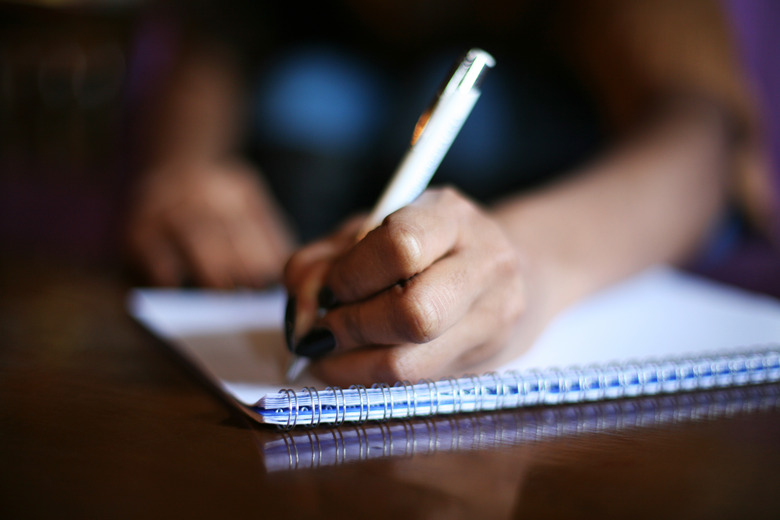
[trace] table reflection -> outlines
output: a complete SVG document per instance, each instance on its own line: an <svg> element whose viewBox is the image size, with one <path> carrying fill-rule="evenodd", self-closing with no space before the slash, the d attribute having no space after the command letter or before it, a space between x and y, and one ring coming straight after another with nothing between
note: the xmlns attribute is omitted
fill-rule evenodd
<svg viewBox="0 0 780 520"><path fill-rule="evenodd" d="M423 420L405 421L280 432L273 440L260 442L266 471L273 472L341 465L375 459L402 458L435 453L486 450L601 432L615 432L684 422L703 421L780 408L780 383L705 392L698 392L566 406L539 407L531 409L455 416L442 416Z"/></svg>

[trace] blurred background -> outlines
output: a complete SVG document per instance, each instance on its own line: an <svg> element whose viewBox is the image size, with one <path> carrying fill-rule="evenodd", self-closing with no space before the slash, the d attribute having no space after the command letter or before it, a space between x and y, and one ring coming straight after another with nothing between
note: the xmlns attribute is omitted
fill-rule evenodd
<svg viewBox="0 0 780 520"><path fill-rule="evenodd" d="M214 32L206 38L272 56L276 45L294 49L286 57L291 66L273 67L266 83L253 81L259 72L251 71L247 83L265 103L249 107L267 127L251 129L261 138L244 151L271 172L271 186L311 238L329 230L354 208L334 208L337 193L356 185L362 200L373 201L406 147L413 126L456 54L465 49L463 41L450 41L428 23L432 17L448 28L447 7L432 1L415 10L413 1L399 6L420 19L407 24L413 35L396 29L396 20L383 16L383 2L358 2L380 34L349 36L384 42L382 65L368 65L366 77L353 82L355 67L364 67L359 48L347 61L337 54L342 25L360 24L344 2L320 7L313 1L298 9L267 2L218 3L205 1L179 2L172 0L16 1L0 0L0 246L5 254L42 257L83 264L113 262L119 257L125 196L139 170L136 122L154 110L153 98L167 80L192 26ZM529 66L520 79L527 111L545 105L554 106L559 118L546 114L524 128L506 119L504 106L517 90L502 89L494 80L461 134L460 141L481 147L479 153L457 155L464 147L454 146L437 176L471 183L467 190L476 197L483 183L470 174L483 164L479 157L491 156L498 174L513 166L514 155L522 155L529 185L552 170L559 170L591 152L599 140L596 117L576 87L561 89ZM375 162L356 165L322 151L359 146L377 156ZM311 103L340 120L339 124L318 125ZM539 34L532 17L521 32L529 43ZM324 50L304 46L319 38L333 39L336 45ZM295 21L271 30L263 24L266 16ZM287 137L285 127L296 109L301 119L296 130ZM334 171L342 172L353 170L350 182L332 183ZM394 79L395 72L415 69L406 81ZM311 145L304 153L290 146L307 139ZM509 2L500 2L512 17L520 11ZM427 57L417 51L432 41L436 44ZM322 83L332 71L339 89ZM363 173L367 170L384 172L368 179ZM499 75L514 69L505 62ZM391 85L393 96L377 84ZM318 66L330 69L317 77ZM548 62L533 58L542 69ZM303 91L289 85L304 83ZM301 52L294 44L305 41ZM315 79L307 79L313 66Z"/></svg>
<svg viewBox="0 0 780 520"><path fill-rule="evenodd" d="M133 174L138 168L132 130L134 121L149 105L145 102L171 64L177 37L174 3L165 0L21 1L0 0L0 254L43 258L83 264L105 264L118 260L123 207ZM780 91L780 67L765 67L778 56L778 37L771 32L772 22L780 13L774 0L723 0L743 47L745 61L769 115L780 112L776 92ZM548 169L566 167L599 147L599 123L589 112L548 127L527 129L511 127L513 132L526 132L526 138L516 140L528 147L516 153L545 155L538 162ZM549 151L568 137L560 129L569 127L573 153L562 158ZM776 163L780 152L778 117L767 117ZM527 89L535 95L556 96L542 82ZM388 164L394 163L405 143L401 142L387 152ZM420 100L403 117L404 122L418 113ZM198 15L211 17L222 13L204 10ZM561 103L569 94L552 99L561 108ZM499 100L501 92L484 97ZM258 2L264 9L276 3ZM503 2L515 12L514 2ZM310 28L303 26L298 29L302 34ZM431 77L440 78L438 69ZM536 106L533 97L528 105Z"/></svg>
<svg viewBox="0 0 780 520"><path fill-rule="evenodd" d="M92 262L105 260L114 250L118 212L126 169L121 159L128 102L133 90L133 51L139 36L139 20L144 7L142 2L121 0L101 1L0 2L0 243L5 254L56 256L65 261Z"/></svg>

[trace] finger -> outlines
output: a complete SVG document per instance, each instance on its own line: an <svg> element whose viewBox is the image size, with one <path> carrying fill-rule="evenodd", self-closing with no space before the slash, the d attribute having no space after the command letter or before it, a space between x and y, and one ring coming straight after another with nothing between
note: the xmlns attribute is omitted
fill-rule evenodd
<svg viewBox="0 0 780 520"><path fill-rule="evenodd" d="M144 226L139 226L131 232L129 239L129 246L137 262L146 273L153 285L168 286L177 286L181 284L183 277L183 269L182 260L173 245L160 234L146 230Z"/></svg>
<svg viewBox="0 0 780 520"><path fill-rule="evenodd" d="M265 228L272 224L255 218L231 218L228 224L226 224L228 240L232 249L232 254L236 260L235 269L233 273L234 281L239 285L254 287L258 287L275 280L280 280L287 250L278 240L271 238L272 233Z"/></svg>
<svg viewBox="0 0 780 520"><path fill-rule="evenodd" d="M522 313L522 305L516 306L512 313L498 312L488 298L479 301L468 315L439 337L423 345L410 343L390 346L386 345L355 349L317 359L311 366L312 373L320 379L336 385L369 384L376 382L416 381L427 378L436 379L447 376L456 376L471 372L491 369L504 358L502 354L504 350L512 350L512 355L518 354L532 343L533 336L521 336L512 334Z"/></svg>
<svg viewBox="0 0 780 520"><path fill-rule="evenodd" d="M148 260L146 261L152 281L158 285L175 287L182 285L184 278L184 268L182 260L180 256L170 244L165 241L160 241L151 246L146 251L148 254Z"/></svg>
<svg viewBox="0 0 780 520"><path fill-rule="evenodd" d="M293 341L297 343L298 339L310 330L317 318L319 313L318 295L321 290L326 275L329 270L334 258L340 253L341 249L338 245L331 241L321 241L297 253L289 260L285 269L286 286L289 297L288 305L292 305L291 310L292 322L289 326L292 330ZM299 255L305 255L307 258L301 259Z"/></svg>
<svg viewBox="0 0 780 520"><path fill-rule="evenodd" d="M294 293L289 293L295 302L294 317L294 322L292 325L292 334L293 342L297 343L300 338L305 334L309 332L319 315L319 307L317 299L317 295L321 287L326 274L330 267L330 260L324 259L310 265L305 276L301 278L301 282L296 287Z"/></svg>
<svg viewBox="0 0 780 520"><path fill-rule="evenodd" d="M176 240L183 256L187 262L197 283L204 286L225 289L234 288L234 281L231 272L235 266L235 259L232 247L228 238L226 228L219 219L209 215L203 215L177 214L174 222L171 240Z"/></svg>
<svg viewBox="0 0 780 520"><path fill-rule="evenodd" d="M300 250L292 256L285 267L285 283L289 295L295 306L293 314L292 335L296 343L299 338L309 331L316 320L319 312L318 295L322 288L325 277L335 259L354 243L354 237L360 227L363 217L358 217L350 220L335 233L327 238L316 242Z"/></svg>
<svg viewBox="0 0 780 520"><path fill-rule="evenodd" d="M379 345L428 342L440 336L465 315L484 289L485 270L469 268L478 265L472 255L463 254L442 258L421 274L379 293L373 297L357 303L342 305L329 311L316 326L332 331L338 350L346 350L369 345Z"/></svg>
<svg viewBox="0 0 780 520"><path fill-rule="evenodd" d="M285 314L285 325L288 336L288 343L297 344L299 339L310 330L318 316L319 308L317 295L321 289L325 277L334 257L340 249L330 240L317 242L293 255L285 267L285 283L288 294L288 302Z"/></svg>
<svg viewBox="0 0 780 520"><path fill-rule="evenodd" d="M326 280L326 284L339 302L344 303L362 300L387 288L400 281L409 279L423 271L454 248L458 238L458 223L450 217L426 208L410 206L401 209L386 218L382 225L377 228L335 262Z"/></svg>
<svg viewBox="0 0 780 520"><path fill-rule="evenodd" d="M306 275L312 264L325 260L329 260L341 254L354 244L354 238L365 216L358 216L349 220L334 233L323 239L314 242L298 250L288 261L285 267L284 276L285 284L290 291L295 293L294 289Z"/></svg>

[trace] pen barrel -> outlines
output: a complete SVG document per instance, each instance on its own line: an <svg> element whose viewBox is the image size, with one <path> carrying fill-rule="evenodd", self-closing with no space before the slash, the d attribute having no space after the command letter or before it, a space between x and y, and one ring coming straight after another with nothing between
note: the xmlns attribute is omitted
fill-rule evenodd
<svg viewBox="0 0 780 520"><path fill-rule="evenodd" d="M385 217L412 202L424 191L472 110L480 95L480 91L475 89L455 93L447 99L432 113L424 131L419 138L407 151L392 179L365 223L360 236L364 235L382 223Z"/></svg>

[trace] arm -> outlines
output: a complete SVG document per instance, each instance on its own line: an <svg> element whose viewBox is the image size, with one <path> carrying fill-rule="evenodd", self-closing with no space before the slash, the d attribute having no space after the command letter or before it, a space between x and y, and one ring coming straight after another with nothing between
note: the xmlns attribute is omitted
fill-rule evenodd
<svg viewBox="0 0 780 520"><path fill-rule="evenodd" d="M327 380L338 383L399 380L441 376L493 368L523 352L556 314L572 303L609 284L659 262L681 262L696 250L721 206L727 188L723 157L728 153L727 138L719 114L698 106L668 115L637 138L576 175L535 194L513 196L492 208L482 209L454 190L430 190L413 204L396 212L353 247L354 223L332 237L299 251L287 265L286 284L296 297L299 346L321 353L327 342L332 355L321 358L313 367ZM310 291L325 285L338 303L322 318L316 319L317 296Z"/></svg>
<svg viewBox="0 0 780 520"><path fill-rule="evenodd" d="M131 202L127 228L127 246L132 260L158 285L177 285L188 279L201 285L226 288L237 285L260 286L278 279L291 248L292 240L285 220L262 181L260 174L236 155L237 144L240 140L242 94L236 69L226 51L197 49L186 53L172 73L164 89L148 111L147 123L142 127L144 167Z"/></svg>
<svg viewBox="0 0 780 520"><path fill-rule="evenodd" d="M490 214L500 223L514 245L523 255L532 294L538 294L539 312L545 322L568 305L639 270L658 263L680 264L690 259L706 239L727 198L732 154L729 129L719 111L713 107L692 102L687 106L680 106L604 157L554 186L534 194L508 199L490 210Z"/></svg>
<svg viewBox="0 0 780 520"><path fill-rule="evenodd" d="M704 78L664 82L664 73L648 74L644 68L633 77L602 78L598 67L592 66L602 90L610 93L605 108L619 137L611 151L563 180L538 192L514 195L488 209L479 208L454 190L429 191L415 203L396 212L354 246L348 228L295 254L287 266L286 283L296 302L295 335L299 350L329 354L312 365L322 378L339 384L435 377L488 369L511 359L527 348L552 318L566 306L622 278L658 262L680 262L691 256L703 241L732 187L732 170L737 151L732 138L732 123L740 105L724 90L711 90ZM652 59L641 54L646 46L617 45L613 40L611 47L624 56L601 53L602 59L621 73L632 70L620 60ZM324 317L316 318L317 288L327 286L332 307ZM649 120L645 108L652 101L665 108ZM694 93L686 96L668 95L672 92ZM610 91L622 85L626 92Z"/></svg>

